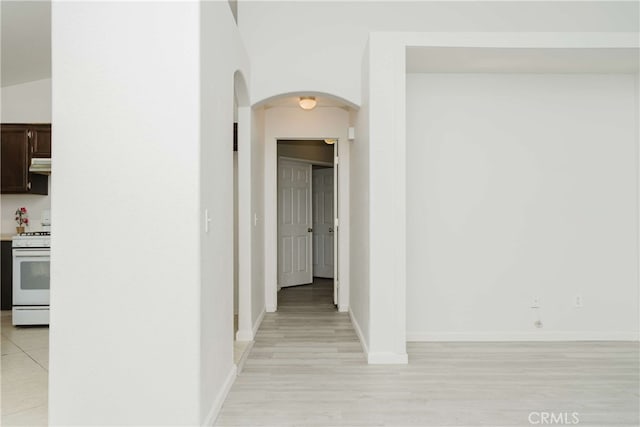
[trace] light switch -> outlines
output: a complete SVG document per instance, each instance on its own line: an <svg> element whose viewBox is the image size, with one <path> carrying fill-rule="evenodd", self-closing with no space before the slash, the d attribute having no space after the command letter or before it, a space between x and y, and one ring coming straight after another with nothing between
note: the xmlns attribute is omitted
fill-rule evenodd
<svg viewBox="0 0 640 427"><path fill-rule="evenodd" d="M204 227L205 225L205 233L208 233L209 231L209 223L211 222L211 218L210 218L208 209L205 209L204 218L205 222Z"/></svg>

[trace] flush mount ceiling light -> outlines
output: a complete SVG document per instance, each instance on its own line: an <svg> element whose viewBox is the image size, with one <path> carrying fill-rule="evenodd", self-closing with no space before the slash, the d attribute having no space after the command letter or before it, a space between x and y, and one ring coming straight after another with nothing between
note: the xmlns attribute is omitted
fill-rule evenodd
<svg viewBox="0 0 640 427"><path fill-rule="evenodd" d="M331 145L336 143L337 141L337 139L326 139L323 141L327 144Z"/></svg>
<svg viewBox="0 0 640 427"><path fill-rule="evenodd" d="M299 100L299 105L302 109L307 110L311 110L315 107L317 103L315 97L312 97L308 96L310 97L300 97Z"/></svg>

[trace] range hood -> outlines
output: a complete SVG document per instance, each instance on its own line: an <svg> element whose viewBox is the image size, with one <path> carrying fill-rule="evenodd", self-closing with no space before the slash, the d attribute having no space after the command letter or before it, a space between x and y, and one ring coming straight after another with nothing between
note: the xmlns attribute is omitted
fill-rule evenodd
<svg viewBox="0 0 640 427"><path fill-rule="evenodd" d="M29 168L29 172L38 174L47 175L51 175L51 158L32 158L31 164Z"/></svg>

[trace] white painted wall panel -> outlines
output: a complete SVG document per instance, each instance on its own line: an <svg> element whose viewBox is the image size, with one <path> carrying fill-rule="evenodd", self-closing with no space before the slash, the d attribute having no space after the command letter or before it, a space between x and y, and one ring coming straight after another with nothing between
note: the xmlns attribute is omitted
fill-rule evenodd
<svg viewBox="0 0 640 427"><path fill-rule="evenodd" d="M200 404L199 425L212 425L231 385L235 378L236 368L233 361L233 216L233 156L234 90L234 75L238 69L245 78L249 78L249 64L232 14L227 2L206 2L196 2L200 12L198 24L199 38L195 46L199 48L200 60L198 72L200 95L200 110L197 117L200 141L199 148L199 157L191 167L199 166L199 213L197 221L201 254L199 259L200 275L200 286L199 305L195 308L200 310L200 348L199 354ZM238 118L246 125L246 87L244 94L238 94ZM209 231L205 232L204 219L204 210L208 210L210 216ZM239 197L243 197L242 188L239 184ZM243 237L239 230L239 242L244 242ZM243 134L242 148L247 150ZM174 144L179 147L182 141L175 140ZM239 166L244 161L239 158ZM245 127L238 130L244 133Z"/></svg>
<svg viewBox="0 0 640 427"><path fill-rule="evenodd" d="M463 339L629 339L638 336L638 136L638 75L409 74L407 86L407 327L409 339ZM540 298L540 310L530 308L533 297ZM583 308L574 308L575 296L583 297ZM544 328L533 326L539 317Z"/></svg>
<svg viewBox="0 0 640 427"><path fill-rule="evenodd" d="M51 325L50 334L49 420L52 425L178 425L200 424L200 296L199 127L199 12L197 3L134 3L58 2L52 5L53 70L52 111L55 174L52 178Z"/></svg>
<svg viewBox="0 0 640 427"><path fill-rule="evenodd" d="M358 112L351 117L355 130L355 138L351 145L350 156L350 249L349 253L350 275L350 312L351 318L362 345L364 353L368 353L369 342L370 304L369 298L370 258L369 235L369 223L370 210L369 195L370 191L369 168L369 98L368 94L369 74L369 60L368 49L362 62L363 76L363 92L362 103Z"/></svg>
<svg viewBox="0 0 640 427"><path fill-rule="evenodd" d="M248 213L252 231L252 245L251 249L252 275L251 287L252 291L252 327L257 326L266 308L265 285L266 281L265 250L265 189L264 185L265 167L265 151L264 136L265 132L264 115L264 109L253 110L253 133L251 137L251 170L250 174L251 184L251 206Z"/></svg>

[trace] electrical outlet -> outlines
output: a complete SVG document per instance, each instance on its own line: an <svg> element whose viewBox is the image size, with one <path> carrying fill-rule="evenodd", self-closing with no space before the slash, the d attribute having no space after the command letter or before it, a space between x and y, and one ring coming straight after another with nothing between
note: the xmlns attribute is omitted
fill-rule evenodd
<svg viewBox="0 0 640 427"><path fill-rule="evenodd" d="M531 308L540 308L540 299L538 297L535 297L532 299Z"/></svg>
<svg viewBox="0 0 640 427"><path fill-rule="evenodd" d="M574 301L574 307L579 308L583 307L583 300L581 296L575 296Z"/></svg>

